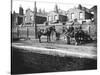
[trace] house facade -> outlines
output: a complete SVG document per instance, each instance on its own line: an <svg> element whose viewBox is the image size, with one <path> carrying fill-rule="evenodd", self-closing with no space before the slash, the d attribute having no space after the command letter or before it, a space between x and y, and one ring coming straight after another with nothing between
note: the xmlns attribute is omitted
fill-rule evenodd
<svg viewBox="0 0 100 75"><path fill-rule="evenodd" d="M11 12L11 23L12 27L23 24L24 22L24 15L23 11L24 11L22 7L20 5L19 9L19 13L16 13L14 10L12 14Z"/></svg>
<svg viewBox="0 0 100 75"><path fill-rule="evenodd" d="M66 12L60 9L59 10L57 5L55 5L54 10L54 11L49 12L47 16L47 21L50 23L65 23L67 21L67 17Z"/></svg>
<svg viewBox="0 0 100 75"><path fill-rule="evenodd" d="M59 13L57 13L53 11L51 13L50 11L47 17L47 21L50 23L62 23L67 21L67 16Z"/></svg>
<svg viewBox="0 0 100 75"><path fill-rule="evenodd" d="M27 9L24 16L24 25L27 24L33 24L33 19L34 21L33 17L34 19L33 11L32 11L29 9Z"/></svg>
<svg viewBox="0 0 100 75"><path fill-rule="evenodd" d="M24 23L25 25L33 25L34 24L34 21L36 21L37 24L43 24L47 19L45 14L39 13L38 12L36 13L36 18L34 18L35 17L34 14L35 14L34 11L31 10L31 9L27 9L25 15L24 15ZM34 20L35 19L35 20Z"/></svg>
<svg viewBox="0 0 100 75"><path fill-rule="evenodd" d="M89 9L86 8L81 6L77 6L79 7L72 8L67 11L68 22L69 21L73 21L77 19L78 22L82 24L84 22L90 21L92 18L93 16L94 15L90 13Z"/></svg>
<svg viewBox="0 0 100 75"><path fill-rule="evenodd" d="M24 22L24 15L19 15L21 14L17 13L14 11L11 15L11 23L12 27L23 24Z"/></svg>
<svg viewBox="0 0 100 75"><path fill-rule="evenodd" d="M97 6L96 5L94 6L90 9L91 13L93 13L93 20L94 24L98 25L97 24Z"/></svg>

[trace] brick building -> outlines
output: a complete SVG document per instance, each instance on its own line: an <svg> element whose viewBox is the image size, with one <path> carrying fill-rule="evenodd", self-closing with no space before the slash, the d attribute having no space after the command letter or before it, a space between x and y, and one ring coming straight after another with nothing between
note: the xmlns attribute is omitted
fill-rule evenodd
<svg viewBox="0 0 100 75"><path fill-rule="evenodd" d="M18 15L15 11L12 13L11 14L11 25L12 27L17 25L18 23L18 17L17 19Z"/></svg>
<svg viewBox="0 0 100 75"><path fill-rule="evenodd" d="M76 7L72 8L67 11L68 21L74 21L76 18L78 22L82 24L83 22L87 22L87 21L92 19L93 18L93 14L91 14L90 10L86 8L81 6L80 4L78 7Z"/></svg>
<svg viewBox="0 0 100 75"><path fill-rule="evenodd" d="M67 21L67 17L65 11L58 9L58 7L59 6L55 5L54 11L49 12L47 16L47 21L50 23L65 23Z"/></svg>
<svg viewBox="0 0 100 75"><path fill-rule="evenodd" d="M47 21L50 23L62 23L67 21L67 16L60 13L57 13L53 11L51 13L50 11L47 17Z"/></svg>
<svg viewBox="0 0 100 75"><path fill-rule="evenodd" d="M34 17L35 12L30 9L27 9L25 14L24 17L24 24L27 25L33 25L34 23L35 20L37 25L38 24L44 24L44 23L47 19L45 14L37 12L36 15L36 20L35 19L34 21Z"/></svg>
<svg viewBox="0 0 100 75"><path fill-rule="evenodd" d="M94 6L90 9L91 13L93 13L93 20L94 24L97 24L97 6L96 5Z"/></svg>
<svg viewBox="0 0 100 75"><path fill-rule="evenodd" d="M27 9L24 16L24 25L27 24L33 24L33 17L34 19L33 11L29 9Z"/></svg>
<svg viewBox="0 0 100 75"><path fill-rule="evenodd" d="M23 24L24 20L24 15L23 11L24 11L22 7L20 5L19 9L19 13L16 13L15 10L12 14L11 12L11 25L14 26Z"/></svg>
<svg viewBox="0 0 100 75"><path fill-rule="evenodd" d="M24 15L19 15L21 14L17 13L14 11L15 12L11 13L11 25L12 27L15 26L23 24L24 20Z"/></svg>

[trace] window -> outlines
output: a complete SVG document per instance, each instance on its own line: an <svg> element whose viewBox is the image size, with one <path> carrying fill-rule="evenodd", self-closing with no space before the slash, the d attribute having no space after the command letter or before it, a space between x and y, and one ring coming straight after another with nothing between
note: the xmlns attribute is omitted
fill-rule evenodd
<svg viewBox="0 0 100 75"><path fill-rule="evenodd" d="M53 21L53 14L51 17L51 21Z"/></svg>
<svg viewBox="0 0 100 75"><path fill-rule="evenodd" d="M93 14L94 14L94 12L90 12Z"/></svg>
<svg viewBox="0 0 100 75"><path fill-rule="evenodd" d="M27 17L25 17L25 21L27 21Z"/></svg>
<svg viewBox="0 0 100 75"><path fill-rule="evenodd" d="M73 12L71 15L71 19L74 19L75 18L75 14Z"/></svg>
<svg viewBox="0 0 100 75"><path fill-rule="evenodd" d="M56 16L55 14L55 20L59 19L58 18L57 14Z"/></svg>
<svg viewBox="0 0 100 75"><path fill-rule="evenodd" d="M47 18L48 22L49 20L49 15Z"/></svg>
<svg viewBox="0 0 100 75"><path fill-rule="evenodd" d="M83 19L83 13L81 11L79 14L79 19Z"/></svg>
<svg viewBox="0 0 100 75"><path fill-rule="evenodd" d="M52 20L51 16L49 16L48 19L50 22Z"/></svg>
<svg viewBox="0 0 100 75"><path fill-rule="evenodd" d="M53 20L55 20L55 14L53 17Z"/></svg>
<svg viewBox="0 0 100 75"><path fill-rule="evenodd" d="M32 16L30 17L33 22L33 17Z"/></svg>

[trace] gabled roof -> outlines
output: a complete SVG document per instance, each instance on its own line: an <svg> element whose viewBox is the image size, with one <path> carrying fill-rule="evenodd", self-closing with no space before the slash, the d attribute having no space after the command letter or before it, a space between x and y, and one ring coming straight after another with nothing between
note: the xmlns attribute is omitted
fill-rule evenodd
<svg viewBox="0 0 100 75"><path fill-rule="evenodd" d="M82 7L82 10L86 12L90 13L90 10L88 8L84 7Z"/></svg>
<svg viewBox="0 0 100 75"><path fill-rule="evenodd" d="M66 15L66 11L59 9L58 13L55 11L51 11L47 14L56 13L54 14L64 15L65 16Z"/></svg>
<svg viewBox="0 0 100 75"><path fill-rule="evenodd" d="M90 11L97 11L97 5L93 6L91 9L90 7Z"/></svg>
<svg viewBox="0 0 100 75"><path fill-rule="evenodd" d="M85 7L81 7L81 10L79 7L76 7L72 8L68 10L67 9L67 13L71 10L77 10L84 11L88 13L90 13L90 9L89 9Z"/></svg>
<svg viewBox="0 0 100 75"><path fill-rule="evenodd" d="M44 13L41 13L37 12L36 15L38 16L42 16L44 17L48 14ZM29 7L26 11L26 14L28 10L29 11L34 14L34 10L33 12Z"/></svg>
<svg viewBox="0 0 100 75"><path fill-rule="evenodd" d="M46 17L46 14L38 13L35 15L40 16Z"/></svg>
<svg viewBox="0 0 100 75"><path fill-rule="evenodd" d="M63 15L66 15L66 11L65 11L61 9L59 9L59 13Z"/></svg>
<svg viewBox="0 0 100 75"><path fill-rule="evenodd" d="M13 14L12 15L16 17L24 17L24 15L20 15L19 13L13 12Z"/></svg>
<svg viewBox="0 0 100 75"><path fill-rule="evenodd" d="M33 11L29 8L25 10L27 11L25 12L30 11L33 13L35 12Z"/></svg>

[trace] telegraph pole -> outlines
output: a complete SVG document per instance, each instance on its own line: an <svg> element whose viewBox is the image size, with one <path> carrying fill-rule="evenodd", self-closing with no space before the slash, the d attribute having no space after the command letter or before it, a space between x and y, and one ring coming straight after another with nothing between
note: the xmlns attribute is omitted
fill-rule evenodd
<svg viewBox="0 0 100 75"><path fill-rule="evenodd" d="M34 11L33 16L34 14L34 21L33 19L34 22L33 23L35 31L35 39L37 39L37 28L36 19L37 9L36 4L36 0L34 3Z"/></svg>

